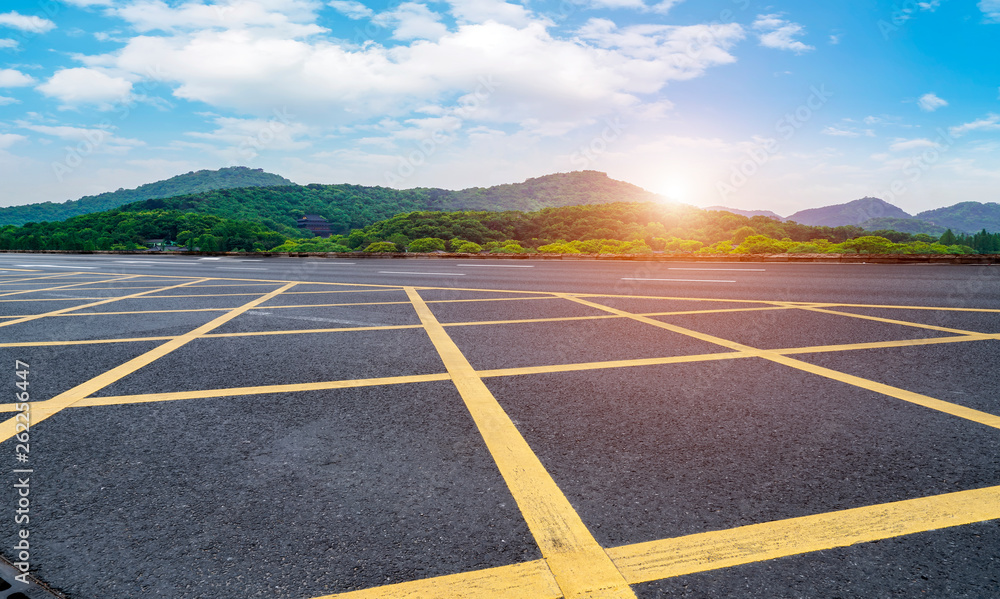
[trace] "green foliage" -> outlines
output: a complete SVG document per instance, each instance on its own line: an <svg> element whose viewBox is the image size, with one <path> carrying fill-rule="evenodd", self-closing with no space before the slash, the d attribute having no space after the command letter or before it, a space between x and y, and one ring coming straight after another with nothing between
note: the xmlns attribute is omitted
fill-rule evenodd
<svg viewBox="0 0 1000 599"><path fill-rule="evenodd" d="M284 242L285 237L256 223L235 221L211 215L189 214L173 211L156 210L143 212L114 211L77 216L61 222L28 223L22 227L7 226L0 229L0 249L47 249L77 251L121 249L144 249L146 239L184 240L188 247L194 246L204 251L232 251L239 248L270 247Z"/></svg>
<svg viewBox="0 0 1000 599"><path fill-rule="evenodd" d="M456 243L453 239L451 243L451 251L458 253L478 253L482 251L483 247L475 242L460 240Z"/></svg>
<svg viewBox="0 0 1000 599"><path fill-rule="evenodd" d="M396 245L391 242L374 242L367 246L364 251L366 252L379 253L389 253L398 251Z"/></svg>
<svg viewBox="0 0 1000 599"><path fill-rule="evenodd" d="M444 251L446 244L445 240L433 237L426 237L424 238L416 239L409 244L407 251L423 253L427 253L437 251Z"/></svg>

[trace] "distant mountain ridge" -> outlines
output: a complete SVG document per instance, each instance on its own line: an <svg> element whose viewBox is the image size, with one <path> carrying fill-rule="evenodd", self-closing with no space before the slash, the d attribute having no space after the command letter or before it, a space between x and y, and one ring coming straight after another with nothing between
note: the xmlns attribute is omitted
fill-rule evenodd
<svg viewBox="0 0 1000 599"><path fill-rule="evenodd" d="M48 202L0 208L0 226L12 224L19 225L30 222L59 221L75 216L109 210L138 201L204 192L218 189L286 185L295 185L292 181L278 175L265 172L261 169L251 169L247 167L238 166L212 170L193 171L164 180L139 186L133 189L123 189L60 203Z"/></svg>
<svg viewBox="0 0 1000 599"><path fill-rule="evenodd" d="M758 210L742 210L718 206L704 208L708 210L721 210L749 217L761 215L781 221L792 221L811 226L836 226L855 225L871 231L890 230L915 234L922 233L938 236L950 229L955 233L975 233L985 229L991 232L1000 232L1000 204L993 202L984 203L972 201L961 202L951 206L925 211L912 216L894 205L875 197L865 197L851 202L799 211L785 218L770 211Z"/></svg>
<svg viewBox="0 0 1000 599"><path fill-rule="evenodd" d="M828 226L859 225L864 222L876 218L912 218L912 216L901 209L881 199L872 197L865 197L848 203L803 210L790 215L787 219L803 224L814 226Z"/></svg>

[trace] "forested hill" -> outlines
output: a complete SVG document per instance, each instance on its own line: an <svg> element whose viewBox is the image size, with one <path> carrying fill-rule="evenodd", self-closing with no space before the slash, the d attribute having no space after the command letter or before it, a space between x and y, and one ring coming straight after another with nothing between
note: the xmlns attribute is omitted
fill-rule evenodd
<svg viewBox="0 0 1000 599"><path fill-rule="evenodd" d="M659 196L631 184L611 179L604 173L593 171L581 171L543 176L520 183L454 191L431 188L397 189L344 184L270 187L265 188L227 189L169 198L147 200L122 207L127 211L174 210L212 214L224 218L257 222L289 236L302 236L294 221L305 214L318 214L328 219L334 233L345 233L400 214L416 211L448 211L471 210L506 211L532 211L548 207L601 204L615 202L644 202L660 200Z"/></svg>
<svg viewBox="0 0 1000 599"><path fill-rule="evenodd" d="M0 226L9 224L20 225L30 222L61 221L74 216L105 211L128 204L153 198L162 198L221 189L285 185L293 185L292 181L271 173L245 167L230 167L217 170L202 170L179 175L165 180L143 185L133 189L124 189L60 203L49 202L0 208Z"/></svg>

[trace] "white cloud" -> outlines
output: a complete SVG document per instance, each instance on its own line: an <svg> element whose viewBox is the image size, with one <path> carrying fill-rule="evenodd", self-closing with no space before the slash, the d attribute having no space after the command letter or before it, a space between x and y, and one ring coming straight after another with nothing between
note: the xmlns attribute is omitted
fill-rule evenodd
<svg viewBox="0 0 1000 599"><path fill-rule="evenodd" d="M194 31L211 29L234 30L253 28L266 30L274 36L297 38L323 33L325 29L313 23L317 4L309 0L222 0L216 4L203 4L190 2L174 7L160 0L136 0L128 5L109 11L131 24L139 32L162 31Z"/></svg>
<svg viewBox="0 0 1000 599"><path fill-rule="evenodd" d="M983 13L987 23L1000 23L1000 0L981 0L978 5L978 6Z"/></svg>
<svg viewBox="0 0 1000 599"><path fill-rule="evenodd" d="M13 39L4 38L0 38L0 48L15 48L19 45L17 41Z"/></svg>
<svg viewBox="0 0 1000 599"><path fill-rule="evenodd" d="M435 40L387 48L373 43L360 49L324 40L278 39L268 33L246 30L208 30L164 36L139 36L115 53L83 59L89 66L111 68L142 78L149 64L157 65L157 79L175 85L174 96L261 117L278 107L311 124L339 124L363 121L378 115L402 115L427 104L453 103L474 93L480 119L517 123L528 118L567 120L611 113L642 104L641 95L659 92L669 81L696 78L713 66L735 62L728 49L745 35L739 24L686 26L638 25L619 29L613 22L595 20L568 39L552 38L545 23L533 22L521 28L492 21L474 25L463 25Z"/></svg>
<svg viewBox="0 0 1000 599"><path fill-rule="evenodd" d="M63 2L80 7L99 6L110 6L113 4L113 0L62 0Z"/></svg>
<svg viewBox="0 0 1000 599"><path fill-rule="evenodd" d="M861 134L855 131L844 129L837 128L832 126L829 126L821 131L822 134L831 136L855 138L860 136Z"/></svg>
<svg viewBox="0 0 1000 599"><path fill-rule="evenodd" d="M38 90L47 96L56 98L63 102L64 106L72 106L82 104L92 104L104 107L109 107L113 101L128 99L132 89L132 83L124 78L109 75L99 70L88 68L70 68L59 70L46 82L38 86Z"/></svg>
<svg viewBox="0 0 1000 599"><path fill-rule="evenodd" d="M920 109L928 112L932 112L940 108L948 105L948 102L932 93L927 93L918 100L918 105Z"/></svg>
<svg viewBox="0 0 1000 599"><path fill-rule="evenodd" d="M641 10L646 9L646 4L641 0L586 0L580 3L590 8L599 9L636 9Z"/></svg>
<svg viewBox="0 0 1000 599"><path fill-rule="evenodd" d="M73 143L85 143L90 145L95 153L110 154L123 154L137 147L144 146L145 142L139 140L119 137L113 130L106 128L86 128L62 125L55 126L39 125L21 121L15 124L23 129L32 131Z"/></svg>
<svg viewBox="0 0 1000 599"><path fill-rule="evenodd" d="M279 113L276 118L266 119L246 119L227 117L217 117L213 120L217 128L211 132L188 132L187 136L202 141L201 148L222 157L232 164L244 164L256 158L265 151L286 151L301 150L309 147L312 143L299 139L310 134L309 127L289 120L287 116Z"/></svg>
<svg viewBox="0 0 1000 599"><path fill-rule="evenodd" d="M451 7L450 12L460 24L482 24L492 21L496 23L518 27L525 27L535 20L533 13L521 5L505 2L501 0L446 0Z"/></svg>
<svg viewBox="0 0 1000 599"><path fill-rule="evenodd" d="M36 16L22 15L15 11L7 13L0 13L0 26L4 26L31 33L45 33L57 27L54 22Z"/></svg>
<svg viewBox="0 0 1000 599"><path fill-rule="evenodd" d="M939 148L941 144L925 138L920 138L918 139L912 139L908 140L904 139L896 139L890 146L890 150L894 152L906 151L910 150L926 148Z"/></svg>
<svg viewBox="0 0 1000 599"><path fill-rule="evenodd" d="M440 22L440 15L429 10L426 5L413 2L401 3L394 11L381 13L372 19L375 24L394 28L393 38L401 40L426 39L435 40L445 35L448 31L446 26Z"/></svg>
<svg viewBox="0 0 1000 599"><path fill-rule="evenodd" d="M764 47L792 51L798 54L816 49L793 38L804 34L805 30L802 25L785 20L778 14L770 14L768 15L759 15L753 24L753 28L759 32L760 45Z"/></svg>
<svg viewBox="0 0 1000 599"><path fill-rule="evenodd" d="M14 144L18 142L23 141L27 139L25 136L17 134L10 134L0 133L0 150L6 149L10 147Z"/></svg>
<svg viewBox="0 0 1000 599"><path fill-rule="evenodd" d="M328 5L348 17L356 20L374 16L374 11L356 0L329 0Z"/></svg>
<svg viewBox="0 0 1000 599"><path fill-rule="evenodd" d="M957 137L969 132L978 130L991 131L1000 130L1000 114L990 113L987 117L968 123L963 124L949 129L950 134Z"/></svg>
<svg viewBox="0 0 1000 599"><path fill-rule="evenodd" d="M35 82L34 78L19 71L14 69L0 69L0 87L22 87L30 85Z"/></svg>
<svg viewBox="0 0 1000 599"><path fill-rule="evenodd" d="M0 106L4 106L7 105L20 103L20 101L15 98L4 96L0 96Z"/></svg>
<svg viewBox="0 0 1000 599"><path fill-rule="evenodd" d="M648 13L667 14L672 7L684 0L662 0L655 4L647 5L644 0L568 0L572 3L592 9L605 9L616 10L620 9L631 10Z"/></svg>

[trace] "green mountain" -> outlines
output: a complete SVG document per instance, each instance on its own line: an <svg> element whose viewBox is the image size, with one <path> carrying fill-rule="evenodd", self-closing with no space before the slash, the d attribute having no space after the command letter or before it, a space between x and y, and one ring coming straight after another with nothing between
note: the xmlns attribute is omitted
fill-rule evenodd
<svg viewBox="0 0 1000 599"><path fill-rule="evenodd" d="M30 222L61 221L74 216L105 211L131 203L153 198L162 198L228 188L239 188L284 185L294 185L291 181L277 175L267 173L260 169L252 169L245 167L230 167L217 170L201 170L180 175L158 182L146 184L133 189L124 189L61 203L48 202L0 208L0 226L11 224L20 225Z"/></svg>
<svg viewBox="0 0 1000 599"><path fill-rule="evenodd" d="M638 202L663 201L657 195L631 184L611 179L604 173L593 171L554 174L530 179L522 183L500 185L487 188L473 188L456 191L432 188L397 189L343 184L224 189L176 197L146 200L122 207L127 211L172 210L213 214L223 218L259 222L272 229L293 237L308 236L296 227L296 219L306 214L318 214L329 220L333 233L345 233L400 214L418 211L447 211L470 210L501 211L533 211L548 207L601 204L613 202Z"/></svg>
<svg viewBox="0 0 1000 599"><path fill-rule="evenodd" d="M937 237L944 233L946 228L918 218L876 218L863 222L860 226L868 231L879 231L890 230L912 234L918 234L922 233Z"/></svg>
<svg viewBox="0 0 1000 599"><path fill-rule="evenodd" d="M858 225L875 218L888 218L905 219L912 218L909 214L897 207L878 198L866 197L843 204L833 205L799 211L791 215L786 219L803 224L815 226L828 226L832 227L848 225Z"/></svg>
<svg viewBox="0 0 1000 599"><path fill-rule="evenodd" d="M984 203L970 201L958 203L952 206L917 213L916 218L929 222L942 228L948 228L955 232L975 233L984 229L993 232L1000 231L1000 204L992 202Z"/></svg>

